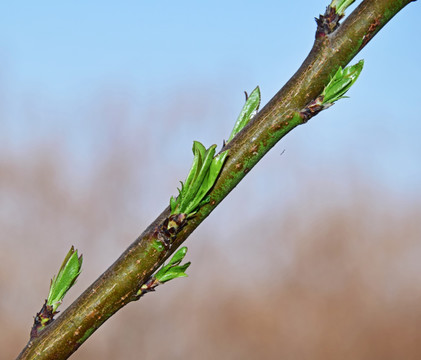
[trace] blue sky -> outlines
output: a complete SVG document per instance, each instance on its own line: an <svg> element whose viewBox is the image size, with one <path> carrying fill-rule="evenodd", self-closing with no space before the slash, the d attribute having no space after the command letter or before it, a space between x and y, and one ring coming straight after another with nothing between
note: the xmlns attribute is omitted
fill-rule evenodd
<svg viewBox="0 0 421 360"><path fill-rule="evenodd" d="M315 28L314 17L323 12L328 3L321 1L183 1L123 1L79 1L66 2L46 1L39 2L21 1L0 5L0 96L1 100L0 139L10 147L23 147L36 139L40 141L63 128L70 152L79 153L87 136L95 132L98 121L88 116L90 106L102 93L110 93L121 98L128 98L140 107L149 102L156 103L168 100L177 92L193 93L201 86L214 95L225 108L212 114L233 123L243 101L243 92L260 85L265 104L295 71L307 54L313 41ZM417 107L421 102L419 65L421 61L419 18L421 14L419 2L414 2L395 17L357 57L365 59L365 67L359 80L349 94L351 99L343 100L288 136L287 142L278 149L299 147L309 167L320 161L336 164L346 161L356 163L377 181L382 181L394 189L419 193L421 176L420 155L421 114ZM209 132L211 119L201 119L195 124L194 133L185 132L177 148L191 142L201 132Z"/></svg>

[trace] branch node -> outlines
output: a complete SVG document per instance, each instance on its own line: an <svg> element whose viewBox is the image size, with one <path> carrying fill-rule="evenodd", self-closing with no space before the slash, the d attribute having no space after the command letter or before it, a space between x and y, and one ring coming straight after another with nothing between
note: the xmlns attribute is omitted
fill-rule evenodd
<svg viewBox="0 0 421 360"><path fill-rule="evenodd" d="M316 39L322 38L334 32L339 26L339 20L343 18L344 15L341 15L336 12L336 9L331 7L332 6L327 6L326 10L324 15L320 15L319 18L315 18L317 25L316 35Z"/></svg>
<svg viewBox="0 0 421 360"><path fill-rule="evenodd" d="M38 337L40 332L45 329L45 327L51 323L54 319L54 315L58 313L58 312L53 310L53 306L51 306L47 304L47 300L45 300L44 304L41 309L36 315L34 318L34 323L31 329L30 336L30 340L34 339L34 338Z"/></svg>
<svg viewBox="0 0 421 360"><path fill-rule="evenodd" d="M157 240L161 242L167 250L171 248L171 246L175 239L177 235L181 230L187 223L187 214L183 213L178 214L172 214L167 217L161 224L157 226L153 236L155 236Z"/></svg>
<svg viewBox="0 0 421 360"><path fill-rule="evenodd" d="M308 121L311 118L316 115L325 108L323 105L323 96L318 96L317 98L313 100L303 109L299 112L299 114L302 119L304 123Z"/></svg>

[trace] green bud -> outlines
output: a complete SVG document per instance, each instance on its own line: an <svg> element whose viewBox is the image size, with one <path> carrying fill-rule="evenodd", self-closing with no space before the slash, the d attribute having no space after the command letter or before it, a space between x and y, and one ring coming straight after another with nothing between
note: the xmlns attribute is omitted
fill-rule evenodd
<svg viewBox="0 0 421 360"><path fill-rule="evenodd" d="M51 280L50 289L47 301L47 305L52 306L54 313L58 307L61 303L65 295L70 288L75 284L76 280L80 273L83 259L82 255L78 258L78 253L72 245L70 250L66 256L62 264L56 277Z"/></svg>
<svg viewBox="0 0 421 360"><path fill-rule="evenodd" d="M237 133L243 129L244 127L251 119L257 112L259 108L261 100L260 88L257 86L251 93L248 97L247 95L246 101L238 117L233 129L227 142L231 141Z"/></svg>
<svg viewBox="0 0 421 360"><path fill-rule="evenodd" d="M171 214L179 214L184 213L189 216L193 214L205 203L209 201L209 200L206 196L215 183L224 163L228 151L226 151L215 156L216 145L212 145L210 148L206 149L200 142L194 141L193 145L193 149L194 158L192 166L185 182L181 182L181 189L178 189L179 195L177 198L171 197L170 202Z"/></svg>
<svg viewBox="0 0 421 360"><path fill-rule="evenodd" d="M190 262L184 263L186 264L180 265L180 264L184 258L187 252L187 247L182 247L175 253L167 265L164 265L154 276L155 280L159 283L164 283L170 280L181 277L187 277L187 274L185 272L191 263Z"/></svg>
<svg viewBox="0 0 421 360"><path fill-rule="evenodd" d="M326 107L332 104L336 101L340 99L345 97L345 93L347 92L357 79L361 72L364 64L364 60L360 60L357 64L344 68L340 67L331 79L321 94L323 98L322 104Z"/></svg>
<svg viewBox="0 0 421 360"><path fill-rule="evenodd" d="M343 16L345 12L345 10L356 0L332 0L331 4L330 5L331 8L335 8L336 13L341 16Z"/></svg>

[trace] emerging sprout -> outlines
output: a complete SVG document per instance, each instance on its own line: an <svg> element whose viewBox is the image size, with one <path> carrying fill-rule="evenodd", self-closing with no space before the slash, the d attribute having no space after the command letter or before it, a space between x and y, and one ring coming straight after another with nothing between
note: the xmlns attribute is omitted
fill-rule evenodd
<svg viewBox="0 0 421 360"><path fill-rule="evenodd" d="M171 197L170 202L171 214L179 214L184 213L191 217L199 208L210 200L206 195L213 186L221 170L228 152L227 150L214 157L215 153L216 145L212 145L210 148L206 149L200 142L194 141L192 150L194 155L193 163L185 182L181 182L181 189L177 198Z"/></svg>
<svg viewBox="0 0 421 360"><path fill-rule="evenodd" d="M187 252L187 247L181 247L173 256L167 265L164 264L160 270L153 277L161 284L176 278L183 277L187 277L187 274L185 272L190 265L190 262L180 265L181 262L184 258Z"/></svg>
<svg viewBox="0 0 421 360"><path fill-rule="evenodd" d="M302 121L306 122L307 121L321 111L326 109L333 105L338 100L347 96L344 96L357 79L362 70L364 62L363 59L356 64L345 68L339 67L334 75L319 96L306 105L298 114Z"/></svg>
<svg viewBox="0 0 421 360"><path fill-rule="evenodd" d="M246 101L238 117L233 129L227 142L231 141L237 133L243 129L246 124L250 121L257 112L259 108L261 100L260 88L257 86L251 93L248 97L246 92Z"/></svg>
<svg viewBox="0 0 421 360"><path fill-rule="evenodd" d="M345 94L355 82L360 74L364 65L364 61L360 60L357 64L344 68L340 67L325 88L321 94L323 98L322 104L326 107L332 104L336 101L342 98L346 98Z"/></svg>
<svg viewBox="0 0 421 360"><path fill-rule="evenodd" d="M76 280L80 273L83 259L82 255L78 258L78 252L72 246L65 258L56 277L54 277L51 281L50 289L47 301L47 305L51 306L53 313L57 311L56 310L61 303L65 295L71 287L75 284Z"/></svg>
<svg viewBox="0 0 421 360"><path fill-rule="evenodd" d="M149 280L141 286L136 295L137 299L149 292L154 291L157 286L173 279L183 277L187 277L186 270L190 266L190 262L180 265L181 262L184 258L187 252L187 247L181 247L173 256L167 265L164 264L158 272L149 278Z"/></svg>
<svg viewBox="0 0 421 360"><path fill-rule="evenodd" d="M48 298L45 302L40 311L36 315L34 319L34 323L31 329L30 338L32 339L36 337L54 320L54 316L57 312L57 309L60 305L66 293L75 283L81 271L82 261L82 255L78 257L77 249L76 251L73 246L67 254L61 266L57 275L51 281Z"/></svg>
<svg viewBox="0 0 421 360"><path fill-rule="evenodd" d="M210 148L206 149L200 142L194 141L192 150L194 155L193 163L185 182L181 182L181 189L178 189L179 193L177 198L171 197L170 202L171 214L186 214L188 217L195 214L199 208L211 200L206 196L215 183L225 161L228 151L223 152L214 157L215 153L216 145L212 145ZM246 101L239 115L228 140L228 142L232 140L239 131L241 131L257 112L261 101L260 89L257 86L248 97L246 92Z"/></svg>
<svg viewBox="0 0 421 360"><path fill-rule="evenodd" d="M332 0L330 7L335 9L336 13L341 16L343 16L345 12L345 10L356 0Z"/></svg>

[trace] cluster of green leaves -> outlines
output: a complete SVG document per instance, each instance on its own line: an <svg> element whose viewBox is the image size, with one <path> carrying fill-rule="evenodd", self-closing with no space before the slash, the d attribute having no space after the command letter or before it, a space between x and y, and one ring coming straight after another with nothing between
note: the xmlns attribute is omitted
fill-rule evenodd
<svg viewBox="0 0 421 360"><path fill-rule="evenodd" d="M257 112L259 108L261 100L260 88L257 86L251 93L248 97L246 92L246 101L238 117L233 129L227 142L231 141L239 131L241 131L244 127L251 119Z"/></svg>
<svg viewBox="0 0 421 360"><path fill-rule="evenodd" d="M194 141L192 150L194 155L193 163L185 182L181 182L181 189L178 189L179 193L177 198L171 197L170 202L171 214L186 214L190 216L194 215L200 207L210 201L207 195L213 186L221 170L228 152L227 150L215 156L216 149L216 145L213 145L207 149L198 141ZM139 291L138 295L145 291L149 291L159 284L179 277L183 277L187 276L185 272L191 262L181 265L180 264L187 252L187 247L181 247L171 259L168 264L163 266L152 278L151 282L144 284ZM256 87L249 96L246 95L246 101L238 117L233 129L227 142L231 141L237 133L241 131L258 111L261 100L260 87Z"/></svg>
<svg viewBox="0 0 421 360"><path fill-rule="evenodd" d="M70 250L66 256L61 266L57 275L51 281L49 293L47 301L47 305L51 306L53 313L57 310L67 292L75 283L77 278L81 272L81 268L83 259L82 255L78 257L78 253L72 245Z"/></svg>
<svg viewBox="0 0 421 360"><path fill-rule="evenodd" d="M210 199L206 196L214 184L221 170L228 152L227 150L215 156L216 145L213 145L207 149L198 141L194 141L193 146L193 150L194 158L192 166L185 182L181 182L181 189L178 189L179 195L177 198L171 197L170 202L171 214L179 214L183 213L189 216L194 215L200 207L207 203Z"/></svg>
<svg viewBox="0 0 421 360"><path fill-rule="evenodd" d="M356 0L332 0L331 4L330 5L331 8L335 8L336 13L339 15L343 16L345 12L345 10Z"/></svg>
<svg viewBox="0 0 421 360"><path fill-rule="evenodd" d="M187 252L187 247L181 247L172 257L167 265L164 264L160 270L153 277L161 284L173 279L183 277L187 277L187 274L185 272L192 262L188 262L182 265L180 265L185 256Z"/></svg>
<svg viewBox="0 0 421 360"><path fill-rule="evenodd" d="M355 82L360 74L364 65L364 61L360 60L358 63L352 66L349 66L344 69L340 67L331 79L330 81L324 89L321 95L323 96L322 104L325 108L329 106L338 100L344 98L346 98L345 94Z"/></svg>
<svg viewBox="0 0 421 360"><path fill-rule="evenodd" d="M210 201L207 195L215 183L225 161L228 151L225 151L215 156L216 149L216 145L213 145L207 149L198 141L194 141L192 150L194 155L193 163L185 182L181 182L181 189L178 189L179 193L178 197L171 197L170 202L171 214L187 214L187 216L192 216L197 212L199 208ZM241 131L257 112L259 108L261 100L260 87L256 87L249 96L246 95L246 101L238 117L233 129L227 142L231 141L239 131Z"/></svg>

